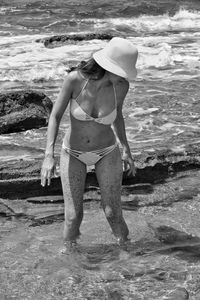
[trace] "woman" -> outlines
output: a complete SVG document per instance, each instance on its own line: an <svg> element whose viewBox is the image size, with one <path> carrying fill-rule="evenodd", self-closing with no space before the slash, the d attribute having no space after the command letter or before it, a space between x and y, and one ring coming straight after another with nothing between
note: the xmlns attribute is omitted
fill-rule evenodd
<svg viewBox="0 0 200 300"><path fill-rule="evenodd" d="M134 80L137 74L135 66L138 54L137 49L126 39L115 37L107 44L105 48L93 54L93 57L86 62L82 62L76 69L70 72L65 78L63 86L55 103L49 121L47 136L47 144L41 172L41 183L44 187L46 183L50 184L51 176L55 166L54 155L54 147L59 126L60 121L66 108L70 103L70 113L71 127L64 137L61 154L60 165L60 170L65 206L64 239L66 243L71 243L76 241L80 234L80 227L83 216L83 197L85 185L86 173L88 165L95 165L96 176L101 190L102 206L113 233L119 242L123 242L127 240L129 231L122 214L120 191L121 187L123 170L121 156L116 138L111 126L112 124L116 134L123 148L123 159L125 167L129 173L135 175L135 168L134 163L126 137L124 121L122 113L122 108L124 100L129 88L129 81Z"/></svg>

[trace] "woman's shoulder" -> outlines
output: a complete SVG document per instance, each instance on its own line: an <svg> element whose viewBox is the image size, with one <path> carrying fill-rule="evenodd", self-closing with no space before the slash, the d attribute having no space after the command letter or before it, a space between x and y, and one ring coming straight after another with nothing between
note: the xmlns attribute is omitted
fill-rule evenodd
<svg viewBox="0 0 200 300"><path fill-rule="evenodd" d="M68 86L69 85L70 85L76 88L76 87L80 85L83 80L83 79L80 75L78 70L74 70L70 72L65 76L64 81L64 85Z"/></svg>
<svg viewBox="0 0 200 300"><path fill-rule="evenodd" d="M79 80L80 76L78 71L76 70L74 70L70 72L65 76L65 80L72 81L70 82L74 82L78 80Z"/></svg>
<svg viewBox="0 0 200 300"><path fill-rule="evenodd" d="M125 96L127 93L129 89L129 83L125 78L124 80L123 78L119 80L116 86L118 95L122 96L120 97L125 97Z"/></svg>

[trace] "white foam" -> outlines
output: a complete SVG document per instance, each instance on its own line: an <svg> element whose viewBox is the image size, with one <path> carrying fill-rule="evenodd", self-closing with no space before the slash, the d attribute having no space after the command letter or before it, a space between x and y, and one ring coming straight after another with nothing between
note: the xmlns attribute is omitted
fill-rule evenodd
<svg viewBox="0 0 200 300"><path fill-rule="evenodd" d="M146 115L153 114L151 113L158 112L159 110L159 108L154 108L144 109L141 107L136 107L138 108L134 108L132 113L128 115L130 116L129 117L141 116Z"/></svg>
<svg viewBox="0 0 200 300"><path fill-rule="evenodd" d="M171 148L172 151L176 153L181 153L185 151L185 145L183 144L181 145L175 146Z"/></svg>
<svg viewBox="0 0 200 300"><path fill-rule="evenodd" d="M149 139L141 140L136 140L135 139L134 144L143 143L150 143L160 141L165 139L161 137L159 138L154 138L150 139L149 137Z"/></svg>
<svg viewBox="0 0 200 300"><path fill-rule="evenodd" d="M129 37L130 40L138 46L139 54L137 65L138 71L138 78L148 76L146 77L162 78L164 81L170 78L186 80L190 76L199 76L200 72L200 44L199 33L183 32L166 36L162 35L162 31L173 30L177 30L183 28L195 26L195 30L200 29L200 12L189 12L185 10L181 10L174 16L170 16L166 14L162 16L143 16L128 19L122 18L114 18L98 20L95 19L87 20L88 22L93 20L95 26L101 28L107 28L122 25L130 26L131 30L150 32L161 32L161 35L154 35L138 37ZM36 43L35 39L44 38L44 35L22 35L20 36L3 36L0 40L0 81L24 81L57 80L62 79L65 74L65 69L69 63L89 58L91 53L105 46L108 41L98 40L84 41L76 43L73 42L58 48L50 49L44 47L43 43ZM192 35L193 42L189 45L184 42L181 46L181 42L191 38ZM184 74L177 73L180 69L185 69L192 73ZM180 47L175 47L177 43Z"/></svg>
<svg viewBox="0 0 200 300"><path fill-rule="evenodd" d="M4 6L0 7L0 14L5 15L7 11L8 13L8 11L11 12L17 12L22 11L24 10L14 7L2 7Z"/></svg>
<svg viewBox="0 0 200 300"><path fill-rule="evenodd" d="M159 127L161 129L159 130L166 131L171 130L173 128L177 126L177 124L175 123L167 123L165 124L164 124Z"/></svg>
<svg viewBox="0 0 200 300"><path fill-rule="evenodd" d="M196 11L190 12L184 9L180 9L173 17L167 14L155 16L149 15L142 15L136 18L114 18L99 20L96 24L96 28L103 27L108 28L109 24L111 29L114 25L117 29L124 26L138 32L156 32L171 31L183 29L196 29L194 30L200 29L200 12Z"/></svg>
<svg viewBox="0 0 200 300"><path fill-rule="evenodd" d="M2 38L1 44L10 46L5 48L0 52L0 67L1 71L0 76L0 81L13 81L17 80L21 81L50 80L50 79L57 80L62 79L66 72L66 68L70 61L78 61L85 58L88 59L92 52L97 50L101 47L100 43L93 41L76 44L63 45L62 47L50 49L44 47L43 43L36 43L35 40L37 36L26 39L26 36L14 38Z"/></svg>

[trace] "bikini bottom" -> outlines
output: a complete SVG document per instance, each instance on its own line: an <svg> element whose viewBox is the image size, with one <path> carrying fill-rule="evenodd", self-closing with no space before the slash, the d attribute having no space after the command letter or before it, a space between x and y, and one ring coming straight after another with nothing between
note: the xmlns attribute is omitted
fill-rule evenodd
<svg viewBox="0 0 200 300"><path fill-rule="evenodd" d="M116 143L112 145L98 150L88 151L89 152L78 151L65 146L64 142L63 140L62 148L70 155L78 159L82 162L86 164L88 166L94 165L99 161L105 156L113 151L118 145L117 141Z"/></svg>

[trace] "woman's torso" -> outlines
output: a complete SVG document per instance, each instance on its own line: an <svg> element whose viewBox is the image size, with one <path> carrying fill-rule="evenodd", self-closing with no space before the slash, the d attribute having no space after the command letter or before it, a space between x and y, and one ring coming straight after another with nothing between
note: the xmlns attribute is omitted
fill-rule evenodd
<svg viewBox="0 0 200 300"><path fill-rule="evenodd" d="M115 143L115 135L111 126L117 115L117 95L115 87L109 80L102 82L102 84L98 86L98 82L94 80L84 77L77 71L77 82L74 88L72 98L70 101L70 112L71 126L64 138L64 143L73 149L84 151L88 151L106 147Z"/></svg>

